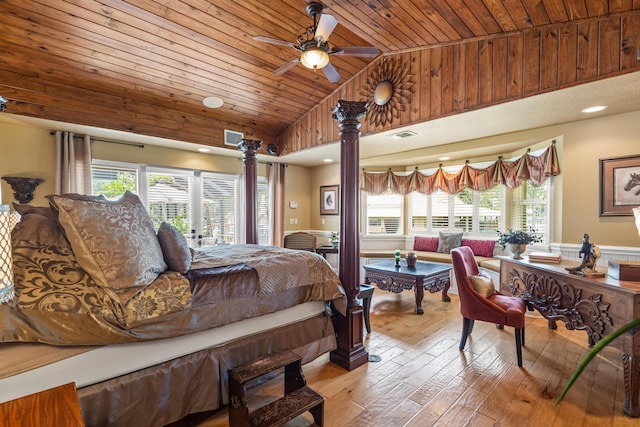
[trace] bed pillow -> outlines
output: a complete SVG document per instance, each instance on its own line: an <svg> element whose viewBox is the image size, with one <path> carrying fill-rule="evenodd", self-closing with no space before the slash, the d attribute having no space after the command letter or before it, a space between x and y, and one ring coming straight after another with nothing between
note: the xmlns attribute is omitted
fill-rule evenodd
<svg viewBox="0 0 640 427"><path fill-rule="evenodd" d="M495 240L482 240L466 239L462 239L461 246L467 246L471 248L475 256L480 256L492 258L494 256Z"/></svg>
<svg viewBox="0 0 640 427"><path fill-rule="evenodd" d="M436 252L438 248L438 244L439 240L437 237L415 236L413 250L425 251Z"/></svg>
<svg viewBox="0 0 640 427"><path fill-rule="evenodd" d="M146 209L135 194L128 191L119 199L114 201L106 200L88 200L66 195L54 195L49 198L58 211L58 221L64 230L79 264L93 279L98 284L116 291L121 291L150 284L166 268L161 247Z"/></svg>
<svg viewBox="0 0 640 427"><path fill-rule="evenodd" d="M192 259L191 251L184 235L176 228L172 225L163 221L158 229L157 235L159 243L163 252L164 260L170 270L179 272L184 274L188 271L191 265Z"/></svg>
<svg viewBox="0 0 640 427"><path fill-rule="evenodd" d="M494 294L496 291L493 281L489 275L489 274L481 270L478 275L469 276L472 285L476 292L486 298Z"/></svg>
<svg viewBox="0 0 640 427"><path fill-rule="evenodd" d="M14 245L20 241L35 242L44 244L50 246L65 247L69 247L69 243L65 237L61 228L58 223L55 213L48 207L33 206L26 204L14 204L14 207L20 215L20 220L15 226L12 232L12 244Z"/></svg>
<svg viewBox="0 0 640 427"><path fill-rule="evenodd" d="M439 232L439 238L437 252L442 253L449 254L451 250L460 246L461 246L463 233L461 232L454 233L448 232Z"/></svg>

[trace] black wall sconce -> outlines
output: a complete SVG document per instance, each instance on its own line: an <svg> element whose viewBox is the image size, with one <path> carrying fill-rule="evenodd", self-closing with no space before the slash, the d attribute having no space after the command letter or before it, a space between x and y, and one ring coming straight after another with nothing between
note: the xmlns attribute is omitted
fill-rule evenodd
<svg viewBox="0 0 640 427"><path fill-rule="evenodd" d="M35 188L45 180L39 178L17 177L2 177L2 179L8 183L11 187L14 192L14 197L19 203L23 204L28 203L33 200Z"/></svg>

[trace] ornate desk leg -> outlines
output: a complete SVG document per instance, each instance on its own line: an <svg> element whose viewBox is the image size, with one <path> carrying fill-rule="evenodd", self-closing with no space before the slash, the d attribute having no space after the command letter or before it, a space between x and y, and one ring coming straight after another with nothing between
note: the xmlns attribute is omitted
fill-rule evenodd
<svg viewBox="0 0 640 427"><path fill-rule="evenodd" d="M424 314L423 307L422 309L421 305L424 295L424 284L423 278L417 278L415 283L414 288L416 303L416 312L419 316L420 315Z"/></svg>
<svg viewBox="0 0 640 427"><path fill-rule="evenodd" d="M624 353L622 358L624 373L625 399L623 403L623 411L628 415L635 418L640 417L640 356L635 355L631 355Z"/></svg>

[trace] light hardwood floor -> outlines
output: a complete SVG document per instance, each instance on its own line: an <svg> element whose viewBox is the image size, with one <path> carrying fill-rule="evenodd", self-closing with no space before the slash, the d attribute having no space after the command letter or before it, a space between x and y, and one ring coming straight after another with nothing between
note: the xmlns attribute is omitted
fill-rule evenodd
<svg viewBox="0 0 640 427"><path fill-rule="evenodd" d="M632 419L622 413L621 405L624 389L620 352L608 347L599 358L593 361L558 407L554 407L555 399L575 367L588 350L586 333L582 331L567 331L562 323L556 331L548 330L546 319L527 316L526 329L526 346L523 350L523 368L517 368L513 328L499 330L490 324L477 321L463 353L458 350L462 321L459 313L457 296L453 294L451 303L440 302L440 295L426 294L423 304L426 313L421 317L413 313L414 300L412 291L395 294L375 289L371 312L372 332L365 342L370 354L380 355L381 360L348 372L329 362L327 354L303 367L309 385L325 397L325 425L329 427L348 426L544 426L640 426L640 419ZM228 426L228 411L224 409L190 417L175 425L207 427ZM282 381L281 376L270 381L255 396L281 393ZM312 418L307 414L286 424L290 427L312 425Z"/></svg>

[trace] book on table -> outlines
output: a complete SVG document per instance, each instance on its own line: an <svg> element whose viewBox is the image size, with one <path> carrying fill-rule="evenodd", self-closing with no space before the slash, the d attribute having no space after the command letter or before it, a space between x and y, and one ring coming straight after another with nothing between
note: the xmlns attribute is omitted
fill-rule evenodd
<svg viewBox="0 0 640 427"><path fill-rule="evenodd" d="M560 263L561 259L561 253L543 252L530 252L529 255L529 262L541 262L556 263Z"/></svg>

